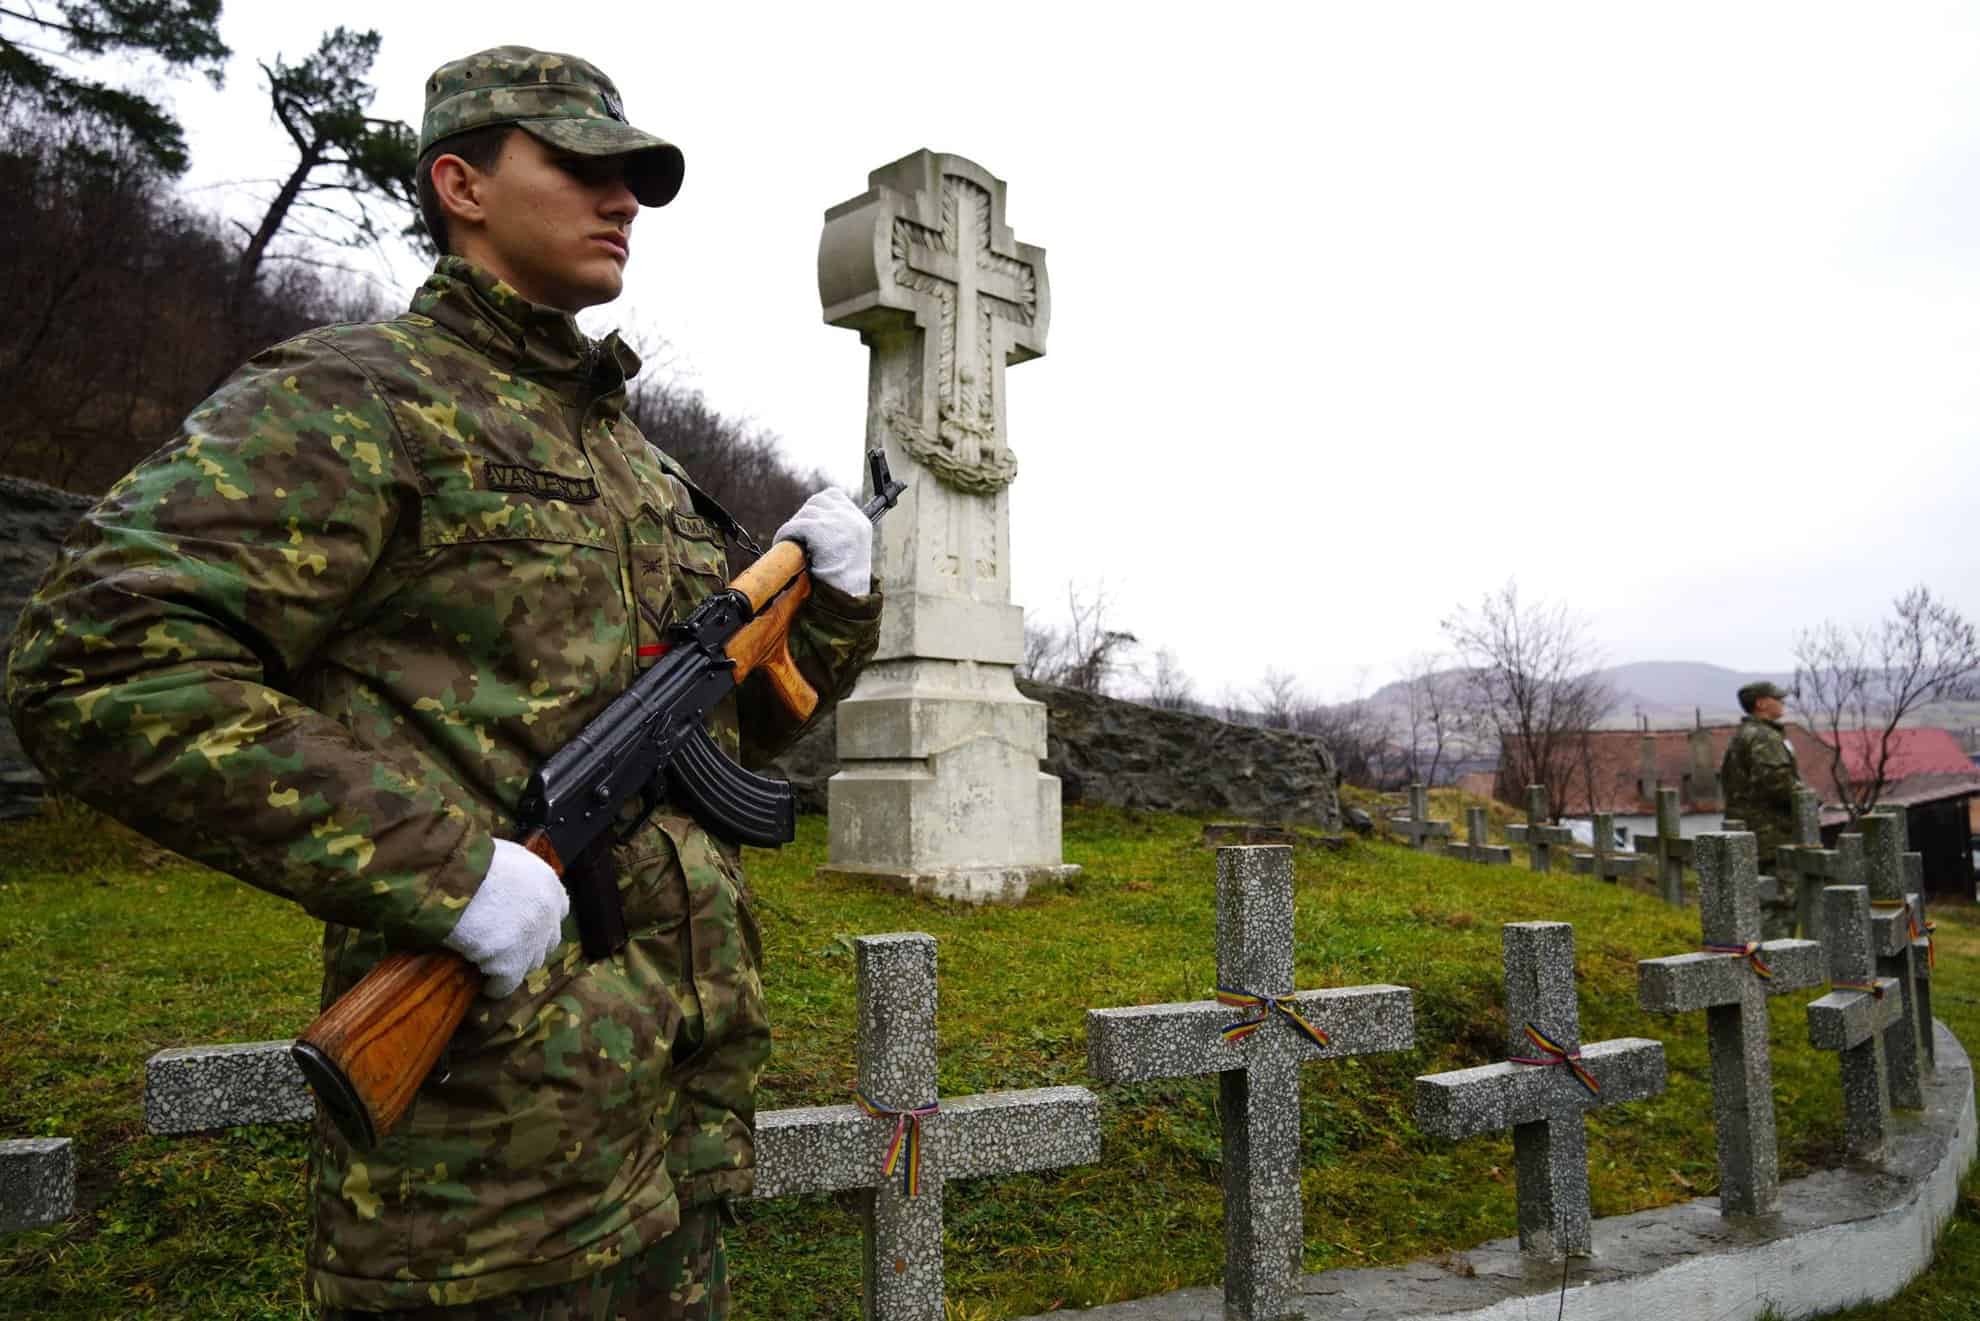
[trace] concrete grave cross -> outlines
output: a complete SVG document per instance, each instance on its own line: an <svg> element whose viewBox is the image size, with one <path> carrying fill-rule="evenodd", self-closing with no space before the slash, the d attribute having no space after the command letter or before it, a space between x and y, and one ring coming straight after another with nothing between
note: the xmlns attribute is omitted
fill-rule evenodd
<svg viewBox="0 0 1980 1321"><path fill-rule="evenodd" d="M1470 807L1466 809L1467 842L1463 844L1450 843L1443 845L1443 852L1448 856L1485 864L1510 864L1512 850L1507 846L1487 844L1487 814L1483 807Z"/></svg>
<svg viewBox="0 0 1980 1321"><path fill-rule="evenodd" d="M1304 1237L1300 1181L1300 1068L1321 1060L1408 1049L1414 1044L1412 992L1390 984L1295 992L1292 849L1282 846L1222 847L1218 852L1216 944L1219 999L1088 1011L1089 1070L1102 1081L1125 1082L1215 1074L1219 1077L1225 1208L1224 1314L1228 1321L1274 1321L1294 1313Z"/></svg>
<svg viewBox="0 0 1980 1321"><path fill-rule="evenodd" d="M1526 845L1528 852L1530 869L1537 872L1547 872L1551 869L1553 848L1571 846L1574 841L1571 829L1550 824L1550 812L1547 791L1543 785L1530 785L1526 792L1526 824L1507 827L1507 837L1512 843Z"/></svg>
<svg viewBox="0 0 1980 1321"><path fill-rule="evenodd" d="M1512 1128L1514 1144L1520 1245L1523 1253L1548 1262L1588 1254L1592 1247L1584 1111L1653 1096L1665 1090L1668 1070L1661 1042L1628 1037L1584 1046L1580 1042L1572 926L1564 922L1530 922L1505 925L1502 934L1509 1036L1507 1061L1416 1078L1416 1122L1430 1136L1457 1139Z"/></svg>
<svg viewBox="0 0 1980 1321"><path fill-rule="evenodd" d="M1573 867L1576 874L1591 875L1610 882L1625 878L1647 877L1653 864L1651 859L1641 855L1616 851L1613 813L1595 813L1592 819L1592 853L1574 855Z"/></svg>
<svg viewBox="0 0 1980 1321"><path fill-rule="evenodd" d="M1659 788L1656 795L1656 832L1652 835L1637 835L1632 842L1635 852L1652 857L1661 897L1672 906L1684 906L1684 869L1693 863L1693 841L1681 835L1681 811L1678 790L1669 788Z"/></svg>
<svg viewBox="0 0 1980 1321"><path fill-rule="evenodd" d="M1779 1197L1778 1153L1772 1091L1767 998L1820 984L1828 977L1821 943L1811 940L1761 941L1757 842L1753 834L1703 834L1694 842L1699 880L1703 951L1638 962L1640 1006L1648 1012L1673 1013L1703 1009L1707 1016L1722 1214L1759 1215L1775 1209Z"/></svg>
<svg viewBox="0 0 1980 1321"><path fill-rule="evenodd" d="M906 933L855 938L858 987L857 1098L864 1103L771 1111L757 1115L755 1198L858 1189L865 1199L863 1316L870 1321L942 1321L944 1314L942 1239L944 1181L1093 1162L1099 1155L1098 1099L1084 1087L1055 1087L936 1099L936 948L928 934Z"/></svg>
<svg viewBox="0 0 1980 1321"><path fill-rule="evenodd" d="M1934 1021L1931 998L1931 982L1936 960L1934 933L1936 926L1928 916L1922 852L1910 851L1908 841L1908 815L1901 807L1891 812L1899 842L1905 889L1912 906L1912 926L1914 985L1913 990L1921 1026L1921 1047L1925 1067L1929 1070L1936 1066Z"/></svg>
<svg viewBox="0 0 1980 1321"><path fill-rule="evenodd" d="M1873 813L1862 819L1865 859L1865 877L1869 892L1878 975L1898 979L1900 995L1900 1015L1887 1032L1885 1053L1892 1103L1899 1108L1922 1108L1923 1037L1931 1031L1931 1024L1923 1019L1916 987L1929 976L1925 958L1915 957L1913 934L1916 927L1915 911L1905 890L1902 827L1893 814Z"/></svg>
<svg viewBox="0 0 1980 1321"><path fill-rule="evenodd" d="M1878 976L1868 889L1860 886L1830 886L1823 890L1824 940L1829 978L1834 990L1807 1005L1809 1040L1813 1048L1839 1052L1845 1110L1845 1144L1850 1156L1866 1159L1879 1155L1889 1129L1891 1100L1885 1046L1891 1026L1900 1021L1901 1004L1896 979Z"/></svg>
<svg viewBox="0 0 1980 1321"><path fill-rule="evenodd" d="M1840 842L1837 850L1824 849L1821 844L1819 822L1819 797L1807 788L1796 789L1794 843L1778 847L1774 864L1782 891L1794 897L1797 931L1806 938L1819 939L1823 920L1821 891L1830 884L1863 884L1861 836L1842 836L1853 841L1846 853Z"/></svg>
<svg viewBox="0 0 1980 1321"><path fill-rule="evenodd" d="M1387 818L1390 829L1408 839L1411 847L1420 851L1430 851L1436 849L1438 840L1450 838L1452 831L1451 822L1428 819L1427 792L1423 784L1417 783L1409 787L1409 813L1403 816L1391 816Z"/></svg>

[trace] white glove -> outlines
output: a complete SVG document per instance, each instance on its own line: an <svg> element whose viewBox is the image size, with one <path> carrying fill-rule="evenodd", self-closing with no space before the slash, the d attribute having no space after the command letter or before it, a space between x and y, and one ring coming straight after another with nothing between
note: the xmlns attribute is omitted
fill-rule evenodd
<svg viewBox="0 0 1980 1321"><path fill-rule="evenodd" d="M482 994L499 1000L513 992L529 972L544 964L561 940L561 923L569 910L569 897L554 869L516 842L496 838L488 871L444 944L477 965L487 978Z"/></svg>
<svg viewBox="0 0 1980 1321"><path fill-rule="evenodd" d="M777 532L773 540L794 540L805 546L813 578L850 595L864 595L870 590L873 524L850 497L837 488L828 488L813 495Z"/></svg>

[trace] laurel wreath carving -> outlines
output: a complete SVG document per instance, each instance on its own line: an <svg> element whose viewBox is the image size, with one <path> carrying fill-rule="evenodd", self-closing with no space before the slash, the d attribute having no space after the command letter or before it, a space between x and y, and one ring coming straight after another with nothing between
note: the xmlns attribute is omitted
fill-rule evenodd
<svg viewBox="0 0 1980 1321"><path fill-rule="evenodd" d="M994 432L978 420L959 415L950 405L944 405L936 436L931 437L918 421L899 408L889 408L884 416L894 436L907 453L943 483L966 493L993 496L1013 482L1019 468L1016 456L1008 447L993 450ZM973 461L963 456L969 451L964 442L974 440L978 457Z"/></svg>

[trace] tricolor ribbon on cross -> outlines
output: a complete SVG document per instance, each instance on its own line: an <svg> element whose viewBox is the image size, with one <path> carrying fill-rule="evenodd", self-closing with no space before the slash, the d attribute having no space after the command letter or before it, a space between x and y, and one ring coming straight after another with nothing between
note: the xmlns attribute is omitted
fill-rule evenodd
<svg viewBox="0 0 1980 1321"><path fill-rule="evenodd" d="M1531 1042L1544 1053L1538 1057L1509 1057L1509 1062L1522 1065L1567 1067L1591 1096L1599 1096L1600 1090L1599 1084L1580 1062L1581 1054L1579 1048L1569 1050L1552 1040L1529 1022L1524 1028L1524 1033Z"/></svg>
<svg viewBox="0 0 1980 1321"><path fill-rule="evenodd" d="M1741 943L1706 943L1701 947L1707 952L1727 954L1743 958L1749 962L1754 970L1762 979L1771 980L1773 975L1772 970L1760 955L1761 946L1759 942L1748 941Z"/></svg>
<svg viewBox="0 0 1980 1321"><path fill-rule="evenodd" d="M854 1094L857 1105L870 1117L895 1119L895 1130L883 1165L882 1178L891 1178L897 1167L901 1170L903 1190L907 1197L918 1197L921 1165L922 1120L939 1113L939 1102L932 1102L925 1106L901 1109L879 1106L856 1088Z"/></svg>
<svg viewBox="0 0 1980 1321"><path fill-rule="evenodd" d="M1217 1003L1230 1007L1255 1010L1255 1017L1230 1023L1221 1029L1221 1034L1227 1042L1236 1042L1250 1035L1263 1026L1274 1012L1282 1015L1309 1038L1316 1047L1324 1048L1329 1042L1328 1034L1303 1017L1292 999L1255 994L1236 989L1219 987L1216 992Z"/></svg>

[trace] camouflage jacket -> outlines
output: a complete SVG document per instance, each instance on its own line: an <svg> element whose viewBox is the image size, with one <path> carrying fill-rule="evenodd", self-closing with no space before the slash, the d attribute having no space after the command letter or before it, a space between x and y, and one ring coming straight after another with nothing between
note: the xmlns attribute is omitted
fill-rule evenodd
<svg viewBox="0 0 1980 1321"><path fill-rule="evenodd" d="M455 257L444 259L401 318L311 332L258 355L189 416L178 436L128 475L79 524L16 631L6 693L24 743L53 782L187 855L291 899L325 922L323 1003L343 993L387 950L441 942L476 888L532 769L625 688L664 626L726 581L722 534L696 512L682 473L624 418L625 382L639 364L615 336L595 345L572 322ZM737 852L665 806L614 855L632 941L620 955L587 965L572 920L550 962L507 999L478 1001L399 1131L370 1153L353 1153L320 1116L312 1165L311 1291L329 1305L370 1308L464 1302L591 1275L672 1230L680 1208L748 1191L753 1088L769 1049L755 928ZM793 627L792 654L829 707L876 645L880 602L818 585ZM756 762L799 732L757 675L713 719L718 743Z"/></svg>
<svg viewBox="0 0 1980 1321"><path fill-rule="evenodd" d="M1795 757L1781 724L1749 715L1743 719L1727 748L1721 767L1725 815L1740 819L1756 836L1762 868L1769 867L1775 849L1794 840L1795 825L1795 787L1800 783Z"/></svg>

